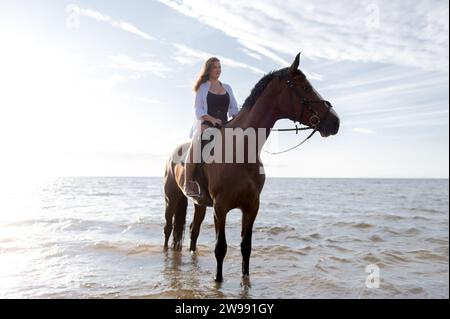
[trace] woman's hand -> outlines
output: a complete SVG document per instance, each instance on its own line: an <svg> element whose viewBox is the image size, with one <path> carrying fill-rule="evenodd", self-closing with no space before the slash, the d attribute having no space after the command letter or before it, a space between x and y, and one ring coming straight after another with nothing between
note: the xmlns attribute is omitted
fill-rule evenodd
<svg viewBox="0 0 450 319"><path fill-rule="evenodd" d="M210 122L215 126L219 125L220 126L222 125L222 121L220 119L214 118L212 116L212 120Z"/></svg>
<svg viewBox="0 0 450 319"><path fill-rule="evenodd" d="M219 119L213 117L209 115L205 115L200 119L211 122L214 126L221 125L222 125L222 121Z"/></svg>

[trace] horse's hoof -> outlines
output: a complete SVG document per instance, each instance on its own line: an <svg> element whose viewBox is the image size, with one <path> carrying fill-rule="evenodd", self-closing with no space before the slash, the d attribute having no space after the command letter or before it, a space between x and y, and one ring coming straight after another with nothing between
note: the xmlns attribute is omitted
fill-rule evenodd
<svg viewBox="0 0 450 319"><path fill-rule="evenodd" d="M174 242L172 246L173 250L177 251L181 251L182 249L182 244L179 242Z"/></svg>
<svg viewBox="0 0 450 319"><path fill-rule="evenodd" d="M215 282L220 283L224 282L223 281L223 277L219 277L217 276L214 278Z"/></svg>
<svg viewBox="0 0 450 319"><path fill-rule="evenodd" d="M195 250L190 250L190 254L192 255L196 255L197 253L197 251Z"/></svg>
<svg viewBox="0 0 450 319"><path fill-rule="evenodd" d="M251 287L250 278L250 276L248 275L243 275L241 279L241 286L246 287Z"/></svg>

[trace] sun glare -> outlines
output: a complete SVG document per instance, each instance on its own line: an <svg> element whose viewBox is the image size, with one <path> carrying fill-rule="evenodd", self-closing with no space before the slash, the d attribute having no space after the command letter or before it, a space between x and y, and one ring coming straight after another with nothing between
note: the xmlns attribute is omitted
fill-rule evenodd
<svg viewBox="0 0 450 319"><path fill-rule="evenodd" d="M84 146L93 138L91 133L83 129L83 124L93 118L102 118L100 102L96 101L96 95L92 93L92 77L83 74L82 63L76 55L65 49L63 44L50 42L30 33L21 33L17 30L1 29L2 48L0 55L0 86L2 90L0 97L0 114L1 168L2 176L9 176L14 179L19 175L35 179L64 174L61 158L64 152L77 152L77 147ZM98 106L91 109L91 105Z"/></svg>

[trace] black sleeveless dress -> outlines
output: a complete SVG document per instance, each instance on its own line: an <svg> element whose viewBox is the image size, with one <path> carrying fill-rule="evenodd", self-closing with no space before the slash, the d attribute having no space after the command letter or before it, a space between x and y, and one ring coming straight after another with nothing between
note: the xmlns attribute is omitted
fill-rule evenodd
<svg viewBox="0 0 450 319"><path fill-rule="evenodd" d="M221 120L224 125L227 121L229 116L227 116L230 100L228 92L224 94L215 94L208 91L207 100L208 110L208 114L213 117ZM210 126L214 126L211 122L207 121L203 121L202 124L206 124Z"/></svg>

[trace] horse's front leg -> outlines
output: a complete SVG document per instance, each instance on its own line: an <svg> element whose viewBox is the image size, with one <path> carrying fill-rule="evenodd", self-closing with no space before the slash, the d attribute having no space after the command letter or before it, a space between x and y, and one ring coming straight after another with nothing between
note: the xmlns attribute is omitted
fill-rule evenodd
<svg viewBox="0 0 450 319"><path fill-rule="evenodd" d="M252 237L252 231L254 222L258 212L259 206L259 199L252 204L242 209L242 218L241 241L242 267L242 274L244 279L247 279L249 276L249 262L251 253Z"/></svg>
<svg viewBox="0 0 450 319"><path fill-rule="evenodd" d="M214 216L214 221L216 234L216 238L215 255L217 263L217 268L215 280L217 282L222 282L223 278L222 271L223 261L227 251L227 245L225 233L225 227L227 210L222 208L218 205L215 204L214 207L215 211Z"/></svg>
<svg viewBox="0 0 450 319"><path fill-rule="evenodd" d="M190 226L190 235L191 239L190 244L190 251L191 253L195 253L197 248L196 246L197 242L198 234L199 236L200 227L204 219L206 211L206 207L195 204L194 205L195 209L194 213L194 217L192 222Z"/></svg>

